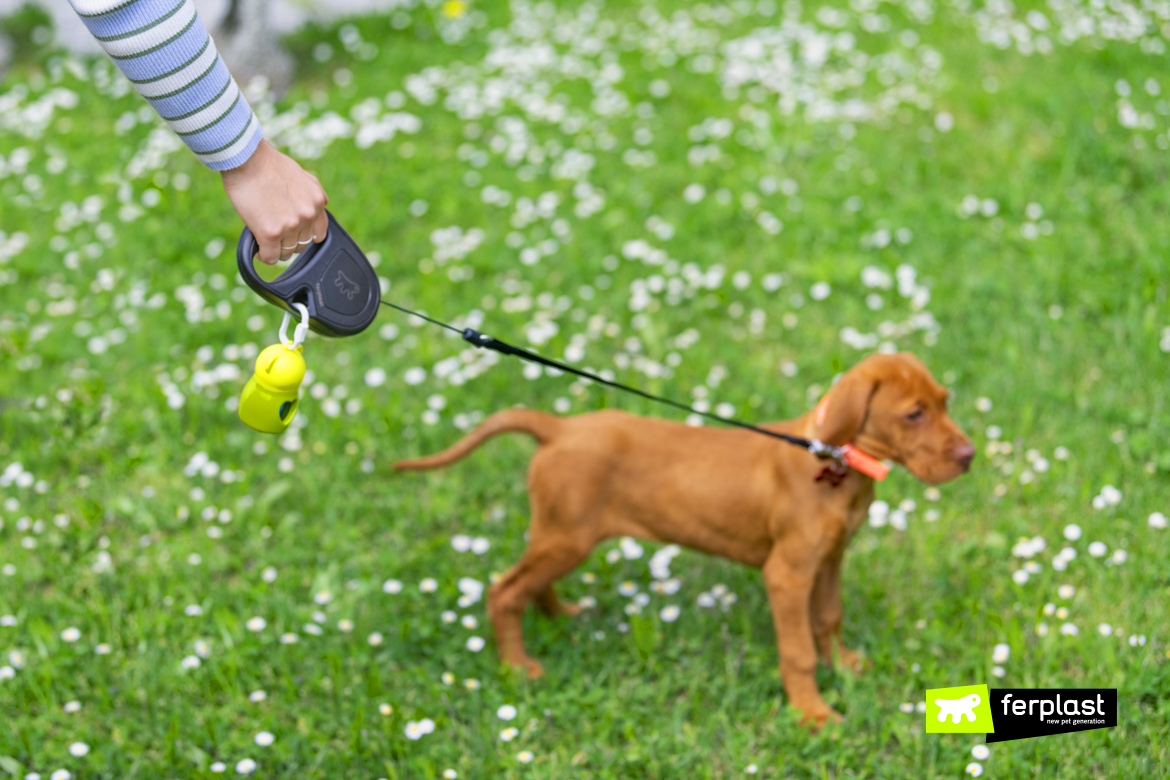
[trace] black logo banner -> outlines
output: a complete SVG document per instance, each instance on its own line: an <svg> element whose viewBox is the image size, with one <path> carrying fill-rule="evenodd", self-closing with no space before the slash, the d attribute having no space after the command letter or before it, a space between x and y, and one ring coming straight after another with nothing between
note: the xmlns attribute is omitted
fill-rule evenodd
<svg viewBox="0 0 1170 780"><path fill-rule="evenodd" d="M1117 727L1117 689L990 689L991 709L995 732L987 735L986 742L991 743L1112 727Z"/></svg>

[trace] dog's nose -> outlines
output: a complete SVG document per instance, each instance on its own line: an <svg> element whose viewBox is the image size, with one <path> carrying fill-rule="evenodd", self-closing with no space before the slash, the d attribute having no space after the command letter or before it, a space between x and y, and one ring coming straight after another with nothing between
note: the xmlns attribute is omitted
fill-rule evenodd
<svg viewBox="0 0 1170 780"><path fill-rule="evenodd" d="M968 470L976 453L976 449L974 445L968 441L955 447L952 453L953 457L959 464L964 471Z"/></svg>

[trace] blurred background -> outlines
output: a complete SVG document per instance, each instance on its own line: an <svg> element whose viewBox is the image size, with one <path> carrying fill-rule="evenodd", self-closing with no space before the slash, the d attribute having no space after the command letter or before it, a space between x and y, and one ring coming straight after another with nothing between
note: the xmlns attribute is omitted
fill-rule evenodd
<svg viewBox="0 0 1170 780"><path fill-rule="evenodd" d="M386 311L358 337L308 340L300 413L283 436L258 435L237 420L238 397L259 350L274 342L281 315L238 280L234 250L242 226L221 188L90 40L67 4L0 4L0 635L0 772L19 778L256 775L270 777L879 777L1160 776L1170 767L1166 502L1170 315L1167 304L1170 6L1152 0L736 2L196 2L273 144L320 177L334 213L376 265L384 298L725 416L763 422L804 414L841 372L872 351L913 351L952 392L951 412L980 448L972 473L933 489L895 468L845 559L845 639L871 661L864 675L818 670L819 686L846 723L814 736L798 725L781 689L771 615L758 572L690 551L630 539L607 542L558 588L584 609L574 620L525 616L525 637L547 676L531 682L499 667L484 610L484 591L524 550L528 440L502 437L446 471L396 476L393 461L447 447L491 412L519 404L563 415L614 407L684 421L685 415L473 348L418 319ZM983 747L980 735L924 735L925 688L982 683L998 687L1118 687L1119 728Z"/></svg>

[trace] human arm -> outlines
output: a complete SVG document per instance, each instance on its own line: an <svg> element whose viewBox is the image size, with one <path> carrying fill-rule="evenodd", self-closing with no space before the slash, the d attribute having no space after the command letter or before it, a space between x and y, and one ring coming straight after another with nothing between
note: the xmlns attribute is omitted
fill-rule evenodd
<svg viewBox="0 0 1170 780"><path fill-rule="evenodd" d="M324 208L327 199L318 179L266 143L258 119L224 63L190 0L69 0L83 22L138 91L207 167L222 173L224 188L236 211L258 239L261 260L271 263L289 256L311 240L324 241L327 224Z"/></svg>

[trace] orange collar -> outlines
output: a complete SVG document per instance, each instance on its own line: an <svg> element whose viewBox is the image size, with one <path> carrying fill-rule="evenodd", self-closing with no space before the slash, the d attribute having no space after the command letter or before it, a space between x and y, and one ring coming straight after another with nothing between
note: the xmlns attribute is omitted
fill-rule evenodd
<svg viewBox="0 0 1170 780"><path fill-rule="evenodd" d="M890 467L880 460L862 451L851 444L848 443L842 446L842 460L845 466L852 468L877 481L883 481L890 471ZM814 412L814 423L818 429L824 424L829 408L829 394L826 393L819 401Z"/></svg>

